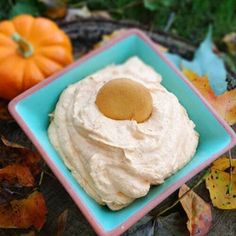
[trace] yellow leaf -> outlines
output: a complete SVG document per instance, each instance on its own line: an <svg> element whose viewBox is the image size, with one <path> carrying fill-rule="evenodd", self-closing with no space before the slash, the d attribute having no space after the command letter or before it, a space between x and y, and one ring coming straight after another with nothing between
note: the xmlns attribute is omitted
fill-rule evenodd
<svg viewBox="0 0 236 236"><path fill-rule="evenodd" d="M232 174L232 178L230 182L230 173L226 172L226 171L230 166L230 162L229 158L225 157L219 159L214 162L212 167L211 168L209 176L206 179L206 186L210 193L210 195L212 202L214 206L220 209L236 209L236 159L232 159L232 165L233 169Z"/></svg>
<svg viewBox="0 0 236 236"><path fill-rule="evenodd" d="M230 90L232 91L227 91L221 95L217 96L214 93L209 83L207 76L199 76L190 70L184 69L183 72L185 75L192 83L198 90L215 109L220 116L228 122L228 124L233 125L236 121L236 89Z"/></svg>

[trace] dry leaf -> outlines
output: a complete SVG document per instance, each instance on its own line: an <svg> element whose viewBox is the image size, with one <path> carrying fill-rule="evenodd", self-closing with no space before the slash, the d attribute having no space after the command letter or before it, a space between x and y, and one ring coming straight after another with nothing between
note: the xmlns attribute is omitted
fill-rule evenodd
<svg viewBox="0 0 236 236"><path fill-rule="evenodd" d="M66 15L67 9L67 0L39 0L39 1L44 3L44 4L47 8L47 9L44 13L44 15L52 19L55 19L62 18Z"/></svg>
<svg viewBox="0 0 236 236"><path fill-rule="evenodd" d="M184 184L180 189L179 191L179 195L180 201L187 215L189 220L187 223L187 227L190 233L190 235L195 236L202 236L206 235L209 230L211 226L212 220L211 208L209 204L207 203L195 193L193 191L189 191L186 195L181 198L181 196L189 190L188 186Z"/></svg>
<svg viewBox="0 0 236 236"><path fill-rule="evenodd" d="M228 50L232 55L236 55L236 32L231 32L233 33L230 33L224 36L223 41L227 46Z"/></svg>
<svg viewBox="0 0 236 236"><path fill-rule="evenodd" d="M18 184L25 187L32 187L34 184L34 178L31 173L29 168L27 166L19 164L12 164L0 169L0 181L6 181L11 184Z"/></svg>
<svg viewBox="0 0 236 236"><path fill-rule="evenodd" d="M5 146L11 147L14 148L24 148L22 149L26 148L22 145L17 143L14 143L10 141L3 136L1 136L1 140Z"/></svg>
<svg viewBox="0 0 236 236"><path fill-rule="evenodd" d="M28 167L30 171L33 176L37 176L41 171L40 163L42 159L38 153L25 148L21 145L9 141L3 137L1 139L4 145L0 145L0 167L3 167L14 164L19 164Z"/></svg>
<svg viewBox="0 0 236 236"><path fill-rule="evenodd" d="M25 158L24 158L22 163L29 167L30 170L33 176L36 176L42 171L40 165L40 161L42 160L40 155L38 154L40 153L30 151L30 150L25 149L21 151L24 156L25 154Z"/></svg>
<svg viewBox="0 0 236 236"><path fill-rule="evenodd" d="M232 159L232 165L233 169L232 174L232 178L230 181L230 173L226 172L226 171L230 166L230 159L226 157L224 157L215 161L212 166L210 171L210 175L206 179L206 186L210 193L210 195L212 202L214 206L220 209L236 209L236 159Z"/></svg>
<svg viewBox="0 0 236 236"><path fill-rule="evenodd" d="M56 19L62 18L66 15L67 11L67 10L66 6L58 6L56 7L48 8L46 12L44 12L44 14L45 16L55 20Z"/></svg>
<svg viewBox="0 0 236 236"><path fill-rule="evenodd" d="M99 18L110 19L112 18L110 14L106 11L103 10L91 11L90 10L87 6L84 6L80 8L70 8L67 10L67 14L65 18L66 23L67 22L74 21L80 19L89 18L93 17L94 18Z"/></svg>
<svg viewBox="0 0 236 236"><path fill-rule="evenodd" d="M224 92L222 95L216 96L213 91L206 76L201 77L194 73L194 72L185 69L183 72L186 76L193 84L198 90L215 109L220 116L228 122L228 124L233 125L236 121L236 89L229 91Z"/></svg>
<svg viewBox="0 0 236 236"><path fill-rule="evenodd" d="M0 205L0 227L3 228L28 228L32 226L34 226L37 230L41 229L44 224L46 220L47 209L46 206L44 198L42 194L38 192L33 192L33 193L29 195L27 199L15 200L14 200L7 204Z"/></svg>
<svg viewBox="0 0 236 236"><path fill-rule="evenodd" d="M68 218L68 211L67 209L63 211L58 217L56 221L56 225L53 233L54 236L62 236L65 230L66 223Z"/></svg>
<svg viewBox="0 0 236 236"><path fill-rule="evenodd" d="M109 12L102 10L95 10L97 11L92 11L92 17L96 18L111 19L112 19L111 14L110 16Z"/></svg>

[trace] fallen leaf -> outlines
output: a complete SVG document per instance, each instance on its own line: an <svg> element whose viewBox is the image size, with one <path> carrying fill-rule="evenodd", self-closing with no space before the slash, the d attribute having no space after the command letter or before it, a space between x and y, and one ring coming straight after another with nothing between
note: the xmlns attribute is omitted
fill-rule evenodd
<svg viewBox="0 0 236 236"><path fill-rule="evenodd" d="M31 173L29 168L27 166L20 164L12 164L0 169L0 181L6 181L11 184L12 183L16 183L22 186L28 187L32 187L34 184L34 178Z"/></svg>
<svg viewBox="0 0 236 236"><path fill-rule="evenodd" d="M148 215L145 216L134 225L125 232L122 236L155 236L174 236L188 236L189 234L187 229L188 228L183 225L186 223L186 217L182 216L179 212L174 212L170 214L165 216L161 216L157 218L154 219L154 218Z"/></svg>
<svg viewBox="0 0 236 236"><path fill-rule="evenodd" d="M40 155L36 152L34 152L15 143L9 141L4 138L2 138L3 144L0 144L0 169L9 165L16 164L22 165L28 167L31 173L34 177L38 175L41 171L41 162L42 160Z"/></svg>
<svg viewBox="0 0 236 236"><path fill-rule="evenodd" d="M63 211L58 217L56 221L56 225L54 231L52 235L57 236L63 236L63 234L65 230L66 223L68 218L68 211L67 209Z"/></svg>
<svg viewBox="0 0 236 236"><path fill-rule="evenodd" d="M24 157L22 163L29 167L30 170L33 176L37 176L42 170L41 169L41 165L40 165L42 160L40 155L39 153L30 151L30 150L25 149L21 151L22 155L26 156Z"/></svg>
<svg viewBox="0 0 236 236"><path fill-rule="evenodd" d="M58 7L50 8L45 11L44 14L47 17L54 20L57 19L62 18L66 15L67 11L67 10L66 6L60 6Z"/></svg>
<svg viewBox="0 0 236 236"><path fill-rule="evenodd" d="M155 226L153 222L153 217L147 215L143 217L139 220L139 221L126 231L122 236L144 236L142 235L153 236L154 234L154 230Z"/></svg>
<svg viewBox="0 0 236 236"><path fill-rule="evenodd" d="M9 184L9 183L5 181L1 181L3 182L0 182L0 205L3 204L8 203L13 200L26 198L31 192L32 194L33 187L25 187L21 186L18 184Z"/></svg>
<svg viewBox="0 0 236 236"><path fill-rule="evenodd" d="M87 6L83 6L82 8L74 8L68 9L67 16L66 14L65 21L70 22L68 21L72 21L77 20L83 18L88 18L92 16L92 14L90 10L89 10Z"/></svg>
<svg viewBox="0 0 236 236"><path fill-rule="evenodd" d="M230 175L231 174L226 171L230 166L230 160L228 157L224 157L215 161L212 166L210 170L210 174L206 180L206 186L210 193L210 195L212 202L214 206L220 209L236 209L236 159L232 159L232 168L233 166L232 174L232 178L230 182Z"/></svg>
<svg viewBox="0 0 236 236"><path fill-rule="evenodd" d="M224 36L223 41L226 45L228 49L228 50L232 55L236 55L236 32L232 32Z"/></svg>
<svg viewBox="0 0 236 236"><path fill-rule="evenodd" d="M233 125L236 121L236 89L224 92L222 95L216 96L213 91L209 83L207 76L199 76L195 73L189 70L184 69L183 72L185 75L193 84L198 90L206 99L215 109L220 116L228 122L228 124Z"/></svg>
<svg viewBox="0 0 236 236"><path fill-rule="evenodd" d="M112 19L111 14L110 16L109 12L102 10L96 10L92 11L92 17L96 18L111 19Z"/></svg>
<svg viewBox="0 0 236 236"><path fill-rule="evenodd" d="M0 98L0 120L12 120L12 118L9 112L8 111L7 107L8 105L8 101L4 100L5 99Z"/></svg>
<svg viewBox="0 0 236 236"><path fill-rule="evenodd" d="M203 236L207 234L211 226L212 220L211 208L209 204L207 203L195 193L191 190L190 192L188 186L184 184L180 189L179 191L179 195L180 201L188 217L187 227L190 233L190 235L195 236ZM181 197L185 192L189 191L186 195L181 198Z"/></svg>
<svg viewBox="0 0 236 236"><path fill-rule="evenodd" d="M187 227L185 227L186 219L186 217L182 216L179 212L175 212L165 216L161 216L156 219L156 224L155 231L154 235L157 236L173 236L171 235L178 236L187 236L189 235Z"/></svg>
<svg viewBox="0 0 236 236"><path fill-rule="evenodd" d="M17 143L15 143L11 141L10 141L3 136L1 136L1 139L4 145L9 147L16 148L26 148L22 145Z"/></svg>
<svg viewBox="0 0 236 236"><path fill-rule="evenodd" d="M112 18L108 11L102 10L98 10L92 11L86 6L84 6L80 8L69 8L65 17L65 21L67 22L74 21L79 19L95 17L93 18L99 18L110 19Z"/></svg>
<svg viewBox="0 0 236 236"><path fill-rule="evenodd" d="M224 63L224 61L217 55L213 52L212 33L212 29L210 28L206 37L199 47L195 52L193 61L189 62L190 61L183 60L181 66L182 69L187 69L195 72L199 75L202 76L207 75L209 80L209 82L213 90L216 95L220 95L221 94L227 90L226 73L226 69Z"/></svg>
<svg viewBox="0 0 236 236"><path fill-rule="evenodd" d="M48 17L55 20L55 19L64 18L67 13L67 0L40 0L38 1L43 2L47 9L43 14L47 17Z"/></svg>
<svg viewBox="0 0 236 236"><path fill-rule="evenodd" d="M28 228L32 226L34 226L37 230L41 229L44 224L46 220L47 209L43 195L39 192L34 192L27 197L29 198L18 200L14 200L7 204L4 204L0 205L0 227L3 228Z"/></svg>
<svg viewBox="0 0 236 236"><path fill-rule="evenodd" d="M210 28L206 37L195 52L193 60L191 61L186 60L180 56L175 54L170 53L166 53L166 55L176 66L182 70L188 70L192 71L202 77L207 76L213 92L215 95L219 95L223 93L227 90L227 85L226 78L227 72L224 63L223 59L213 51L212 34L212 30Z"/></svg>

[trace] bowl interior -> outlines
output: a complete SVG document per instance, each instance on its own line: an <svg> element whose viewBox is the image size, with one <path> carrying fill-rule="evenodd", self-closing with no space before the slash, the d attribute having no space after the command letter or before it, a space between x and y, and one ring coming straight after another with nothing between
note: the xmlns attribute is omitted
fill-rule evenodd
<svg viewBox="0 0 236 236"><path fill-rule="evenodd" d="M73 68L61 75L46 86L41 88L32 94L24 98L17 103L15 108L17 113L23 120L50 158L54 162L56 167L63 175L65 179L76 192L79 197L84 203L93 216L95 220L101 227L105 231L110 231L122 224L130 217L142 209L148 203L160 195L164 193L166 198L171 192L167 190L174 184L178 183L179 180L188 175L211 157L226 147L230 143L231 138L224 128L216 119L199 98L165 61L154 51L147 42L137 35L133 34L118 42L109 48L84 61L80 64L75 64ZM137 200L129 206L119 211L114 212L105 207L99 205L87 195L73 177L70 172L65 166L49 141L47 133L47 129L49 124L49 114L53 111L60 94L68 85L77 81L107 65L114 63L118 64L122 63L135 55L154 68L163 78L162 84L170 91L176 95L180 102L186 109L190 117L196 125L196 129L200 135L200 142L195 156L187 165L175 174L170 177L161 185L152 187L148 195Z"/></svg>

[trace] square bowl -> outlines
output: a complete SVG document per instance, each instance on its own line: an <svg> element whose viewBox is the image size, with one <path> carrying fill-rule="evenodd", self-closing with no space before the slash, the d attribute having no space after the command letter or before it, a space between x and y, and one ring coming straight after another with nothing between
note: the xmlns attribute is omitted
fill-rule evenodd
<svg viewBox="0 0 236 236"><path fill-rule="evenodd" d="M59 180L95 230L98 235L118 235L125 231L132 225L157 205L188 180L207 166L219 156L234 146L236 142L235 133L226 122L221 119L199 93L172 63L158 50L153 42L143 33L135 28L125 33L121 36L111 41L106 45L88 54L63 70L33 87L22 94L10 102L9 109L12 115L26 134L31 140L55 175ZM130 206L118 211L112 211L107 208L98 204L90 197L84 191L71 174L50 142L47 133L47 129L49 125L49 114L53 111L61 93L68 85L80 80L102 68L113 63L120 64L124 62L132 56L137 56L147 64L154 68L162 77L162 85L177 96L180 102L186 109L190 118L195 123L197 132L200 134L200 141L195 155L189 163L170 177L162 184L157 186L153 186L146 196L136 200Z"/></svg>

